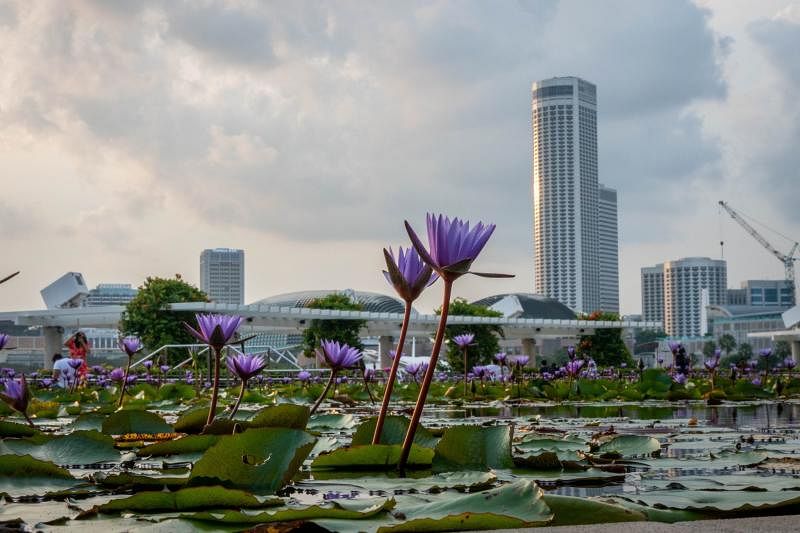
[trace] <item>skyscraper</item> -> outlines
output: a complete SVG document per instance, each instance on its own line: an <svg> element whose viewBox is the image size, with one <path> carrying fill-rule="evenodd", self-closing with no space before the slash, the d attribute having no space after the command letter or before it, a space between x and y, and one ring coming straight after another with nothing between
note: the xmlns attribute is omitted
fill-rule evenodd
<svg viewBox="0 0 800 533"><path fill-rule="evenodd" d="M642 315L642 320L647 321L663 321L664 315L664 268L663 264L659 264L652 267L642 267L641 272Z"/></svg>
<svg viewBox="0 0 800 533"><path fill-rule="evenodd" d="M598 221L599 216L597 150L596 103L596 86L577 77L558 77L537 82L532 85L534 252L534 281L535 292L558 300L578 312L591 312L601 307L600 273Z"/></svg>
<svg viewBox="0 0 800 533"><path fill-rule="evenodd" d="M215 248L202 251L200 258L200 283L202 289L214 303L244 304L244 251L239 249Z"/></svg>
<svg viewBox="0 0 800 533"><path fill-rule="evenodd" d="M599 184L598 241L599 267L600 301L600 310L619 313L619 267L618 236L617 190Z"/></svg>

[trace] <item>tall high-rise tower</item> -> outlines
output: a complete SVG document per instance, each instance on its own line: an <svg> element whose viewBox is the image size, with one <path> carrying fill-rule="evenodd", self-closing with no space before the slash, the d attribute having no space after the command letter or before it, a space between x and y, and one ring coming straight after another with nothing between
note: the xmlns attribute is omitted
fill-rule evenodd
<svg viewBox="0 0 800 533"><path fill-rule="evenodd" d="M534 262L535 292L557 299L576 311L591 312L601 307L600 270L598 243L598 176L597 155L596 86L577 77L558 77L537 82L532 85L534 242Z"/></svg>
<svg viewBox="0 0 800 533"><path fill-rule="evenodd" d="M201 288L209 297L211 301L219 303L244 304L244 251L239 249L217 248L215 249L207 249L202 252L200 258L200 282Z"/></svg>
<svg viewBox="0 0 800 533"><path fill-rule="evenodd" d="M615 189L599 184L598 221L598 245L599 267L600 308L604 311L619 313L619 270L617 192Z"/></svg>

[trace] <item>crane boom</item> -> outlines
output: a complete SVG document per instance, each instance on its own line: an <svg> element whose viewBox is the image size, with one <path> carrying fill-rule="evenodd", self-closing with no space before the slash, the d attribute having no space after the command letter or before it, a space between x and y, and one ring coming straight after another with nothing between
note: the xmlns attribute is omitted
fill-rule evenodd
<svg viewBox="0 0 800 533"><path fill-rule="evenodd" d="M788 283L792 292L792 301L794 301L795 287L795 281L794 262L798 259L793 256L800 245L798 242L794 242L792 247L788 254L784 254L778 250L768 241L754 228L735 210L723 201L718 201L719 205L740 225L767 250L781 261L784 265L785 275L785 279Z"/></svg>

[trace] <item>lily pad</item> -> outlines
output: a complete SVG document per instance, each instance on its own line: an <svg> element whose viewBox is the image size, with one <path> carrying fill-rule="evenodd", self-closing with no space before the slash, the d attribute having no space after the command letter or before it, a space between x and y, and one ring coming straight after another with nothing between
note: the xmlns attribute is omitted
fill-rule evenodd
<svg viewBox="0 0 800 533"><path fill-rule="evenodd" d="M280 427L298 429L305 429L310 416L310 410L307 406L292 404L281 404L267 407L257 412L248 422L248 427Z"/></svg>
<svg viewBox="0 0 800 533"><path fill-rule="evenodd" d="M159 477L144 475L139 475L128 473L106 475L102 474L95 475L95 481L100 485L105 487L141 490L164 489L162 488L175 489L180 488L186 485L188 478L184 477Z"/></svg>
<svg viewBox="0 0 800 533"><path fill-rule="evenodd" d="M209 407L200 407L196 408L190 409L180 415L174 425L174 429L176 432L187 433L198 433L202 431L206 423L209 411ZM218 408L216 412L218 413L222 410Z"/></svg>
<svg viewBox="0 0 800 533"><path fill-rule="evenodd" d="M147 491L138 493L126 498L113 500L96 508L97 512L108 514L126 512L143 512L150 513L170 511L188 511L206 509L240 508L251 509L280 506L284 503L281 498L260 499L245 491L215 486L210 487L193 487L183 488L175 492L153 491Z"/></svg>
<svg viewBox="0 0 800 533"><path fill-rule="evenodd" d="M168 424L158 415L149 411L137 410L131 410L125 409L112 414L102 423L102 432L106 434L117 435L137 433L142 434L168 433L173 432L173 428Z"/></svg>
<svg viewBox="0 0 800 533"><path fill-rule="evenodd" d="M718 513L728 513L732 512L745 513L791 506L800 505L800 494L794 491L776 491L754 492L706 490L658 490L639 493L634 496L625 496L621 495L617 497L659 509L671 509Z"/></svg>
<svg viewBox="0 0 800 533"><path fill-rule="evenodd" d="M450 471L468 469L479 470L511 468L513 464L511 449L512 426L496 426L486 427L467 425L448 427L436 447L433 465L435 471Z"/></svg>
<svg viewBox="0 0 800 533"><path fill-rule="evenodd" d="M362 520L390 510L395 506L395 499L376 498L363 502L338 501L324 505L317 505L301 508L291 508L283 509L272 512L264 512L255 514L232 511L222 513L206 512L182 515L181 518L218 523L235 524L254 524L317 520L325 518L349 520Z"/></svg>
<svg viewBox="0 0 800 533"><path fill-rule="evenodd" d="M240 434L221 437L217 444L208 449L194 465L190 478L190 485L219 484L235 488L245 488L260 493L273 493L287 483L295 474L313 447L316 439L306 432L294 429L278 428L258 428L247 430Z"/></svg>
<svg viewBox="0 0 800 533"><path fill-rule="evenodd" d="M2 443L8 450L21 455L28 454L35 458L42 460L50 460L59 465L74 465L78 466L120 461L120 454L114 447L114 440L110 437L95 431L76 431L67 435L57 436L42 442L26 439L7 439Z"/></svg>
<svg viewBox="0 0 800 533"><path fill-rule="evenodd" d="M569 526L583 524L590 524L637 521L643 521L648 518L643 514L613 503L604 502L594 499L555 495L544 495L544 501L553 513L554 517L551 526Z"/></svg>
<svg viewBox="0 0 800 533"><path fill-rule="evenodd" d="M11 437L29 437L39 433L36 429L27 425L1 420L0 423L0 437L4 438Z"/></svg>
<svg viewBox="0 0 800 533"><path fill-rule="evenodd" d="M315 415L311 417L306 427L310 429L318 430L323 429L332 429L341 430L354 428L356 424L356 420L354 416L350 414L326 414L322 415Z"/></svg>
<svg viewBox="0 0 800 533"><path fill-rule="evenodd" d="M396 468L402 449L402 445L384 445L365 445L340 448L328 453L321 454L312 462L311 469L365 470L376 471L390 470ZM408 467L412 468L429 467L433 461L434 451L429 448L423 448L416 445L412 445L407 463Z"/></svg>
<svg viewBox="0 0 800 533"><path fill-rule="evenodd" d="M138 456L142 457L153 456L162 456L178 454L204 452L209 448L218 442L221 437L217 435L190 435L173 440L156 443L143 447L136 452Z"/></svg>
<svg viewBox="0 0 800 533"><path fill-rule="evenodd" d="M403 443L405 438L410 421L407 417L394 415L385 417L380 444L394 445ZM352 438L352 445L360 445L371 444L374 435L377 417L372 417L359 424ZM422 447L434 448L439 440L428 430L419 424L415 433L414 443Z"/></svg>
<svg viewBox="0 0 800 533"><path fill-rule="evenodd" d="M618 435L600 445L597 452L602 455L608 454L619 455L620 457L629 458L648 456L660 451L661 447L659 441L655 438L643 435Z"/></svg>
<svg viewBox="0 0 800 533"><path fill-rule="evenodd" d="M28 477L70 479L74 479L72 475L66 470L51 462L38 459L28 455L0 455L0 476L18 479Z"/></svg>
<svg viewBox="0 0 800 533"><path fill-rule="evenodd" d="M431 475L422 478L406 477L397 477L397 475L386 474L382 476L375 476L356 478L322 480L317 479L296 481L292 486L323 491L338 490L344 492L359 489L364 492L383 491L396 494L404 492L425 493L436 494L452 488L460 492L473 492L493 488L497 481L497 476L492 472L463 471Z"/></svg>

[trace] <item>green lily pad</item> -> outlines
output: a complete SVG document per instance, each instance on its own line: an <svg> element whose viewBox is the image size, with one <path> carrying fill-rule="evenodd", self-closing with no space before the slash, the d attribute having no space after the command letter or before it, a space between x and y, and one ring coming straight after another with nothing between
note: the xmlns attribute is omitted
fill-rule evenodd
<svg viewBox="0 0 800 533"><path fill-rule="evenodd" d="M188 477L158 477L126 473L106 475L101 473L94 476L95 481L101 486L115 488L122 488L138 490L147 490L168 488L169 489L177 489L185 486L188 481Z"/></svg>
<svg viewBox="0 0 800 533"><path fill-rule="evenodd" d="M29 437L39 433L36 429L27 425L1 420L0 423L0 438L15 437Z"/></svg>
<svg viewBox="0 0 800 533"><path fill-rule="evenodd" d="M405 438L410 421L407 417L394 415L390 415L385 418L381 437L380 444L394 445L403 443ZM375 429L377 417L373 417L364 421L357 427L352 439L352 445L360 445L371 444ZM423 426L419 425L415 433L414 439L414 443L422 447L435 448L439 439Z"/></svg>
<svg viewBox="0 0 800 533"><path fill-rule="evenodd" d="M395 506L395 499L378 498L360 502L338 501L324 505L317 505L301 508L291 508L283 509L272 512L264 512L255 514L233 511L216 513L212 512L205 512L186 515L181 515L181 518L218 523L235 524L261 524L283 522L317 520L325 518L348 520L362 520L390 510Z"/></svg>
<svg viewBox="0 0 800 533"><path fill-rule="evenodd" d="M316 489L322 491L339 490L343 492L351 491L355 486L365 492L372 491L383 491L396 494L401 491L437 494L449 489L453 489L462 492L473 492L493 488L497 481L497 476L492 472L460 471L433 475L419 478L409 477L399 477L395 474L387 474L356 478L322 480L318 479L309 480L296 481L293 485L301 488Z"/></svg>
<svg viewBox="0 0 800 533"><path fill-rule="evenodd" d="M24 478L28 477L70 479L74 479L72 475L66 470L51 462L38 459L28 455L0 455L0 476L11 478Z"/></svg>
<svg viewBox="0 0 800 533"><path fill-rule="evenodd" d="M549 526L569 526L583 524L590 524L637 521L644 521L648 519L644 514L613 503L608 503L594 499L555 495L544 495L544 501L553 513L554 517Z"/></svg>
<svg viewBox="0 0 800 533"><path fill-rule="evenodd" d="M245 488L260 493L273 493L291 480L313 447L316 440L313 436L301 430L282 428L257 428L247 430L240 434L221 437L217 443L206 451L193 467L189 483L193 485L219 484L235 488Z"/></svg>
<svg viewBox="0 0 800 533"><path fill-rule="evenodd" d="M326 414L322 415L315 415L311 417L306 427L309 429L319 430L324 429L330 429L341 430L354 428L356 424L356 420L354 416L350 414L341 415L339 414Z"/></svg>
<svg viewBox="0 0 800 533"><path fill-rule="evenodd" d="M659 509L672 509L716 513L747 513L800 505L800 494L794 491L774 491L756 492L734 491L700 490L656 490L640 493L634 496L616 496L619 498Z"/></svg>
<svg viewBox="0 0 800 533"><path fill-rule="evenodd" d="M717 469L723 469L736 468L744 466L754 466L767 460L769 454L762 452L757 452L751 451L747 452L724 452L717 454L705 454L701 456L687 458L683 459L671 458L657 458L636 461L653 469L664 470L678 469L683 470L708 469L710 468Z"/></svg>
<svg viewBox="0 0 800 533"><path fill-rule="evenodd" d="M102 432L106 434L117 435L136 433L146 434L167 433L173 432L173 428L165 422L163 418L152 412L140 410L130 410L126 409L114 413L105 419L102 425Z"/></svg>
<svg viewBox="0 0 800 533"><path fill-rule="evenodd" d="M305 429L310 416L310 410L306 405L286 404L266 407L257 412L252 418L248 420L248 427L280 427L298 429Z"/></svg>
<svg viewBox="0 0 800 533"><path fill-rule="evenodd" d="M72 430L92 430L101 431L103 422L106 418L106 416L95 413L84 413L74 419L71 424Z"/></svg>
<svg viewBox="0 0 800 533"><path fill-rule="evenodd" d="M194 387L185 383L169 383L161 386L156 393L156 397L160 400L168 400L179 401L192 399L197 395Z"/></svg>
<svg viewBox="0 0 800 533"><path fill-rule="evenodd" d="M206 423L209 411L209 406L190 409L180 415L174 425L174 431L182 433L198 433L202 431ZM218 408L216 412L218 413L222 410Z"/></svg>
<svg viewBox="0 0 800 533"><path fill-rule="evenodd" d="M178 454L204 452L209 448L218 442L221 437L217 435L188 435L177 439L155 443L141 448L136 452L138 456L142 457L151 456L162 456Z"/></svg>
<svg viewBox="0 0 800 533"><path fill-rule="evenodd" d="M245 491L215 486L209 487L193 487L183 488L175 492L153 491L147 491L138 493L126 498L113 500L96 508L97 513L114 514L124 512L143 512L150 513L172 511L189 511L205 509L216 509L233 508L256 509L283 505L283 500L279 498L273 498L262 500Z"/></svg>
<svg viewBox="0 0 800 533"><path fill-rule="evenodd" d="M562 470L562 464L557 453L550 451L545 451L535 455L533 454L521 457L514 457L513 459L516 466L526 468L543 471L550 470Z"/></svg>
<svg viewBox="0 0 800 533"><path fill-rule="evenodd" d="M114 440L110 437L95 431L76 431L67 435L57 436L44 441L40 440L20 439L6 439L3 443L7 450L20 455L28 454L35 458L43 460L50 460L59 465L88 465L100 463L119 461L120 457L119 451L114 448Z"/></svg>
<svg viewBox="0 0 800 533"><path fill-rule="evenodd" d="M522 451L535 453L547 451L554 452L589 452L589 445L584 441L577 439L568 438L560 439L549 437L544 437L538 436L529 436L513 446Z"/></svg>
<svg viewBox="0 0 800 533"><path fill-rule="evenodd" d="M402 506L398 507L396 514L402 513L405 521L380 527L376 530L381 533L451 531L499 529L515 529L546 524L554 517L542 498L543 492L532 481L521 480L516 482L486 491L467 495L456 495L449 493L435 498L428 502L408 507ZM326 522L318 523L324 527L330 527Z"/></svg>
<svg viewBox="0 0 800 533"><path fill-rule="evenodd" d="M495 426L487 427L467 425L448 427L436 447L433 465L434 471L450 471L468 469L478 470L511 468L513 464L511 452L512 426Z"/></svg>
<svg viewBox="0 0 800 533"><path fill-rule="evenodd" d="M659 441L655 438L643 435L618 435L600 445L598 449L598 454L609 454L618 455L625 458L630 458L648 456L660 451L661 447Z"/></svg>
<svg viewBox="0 0 800 533"><path fill-rule="evenodd" d="M311 469L363 470L378 471L396 469L402 449L402 445L380 445L365 445L340 448L328 453L321 454L312 462ZM407 464L411 468L430 467L434 453L431 448L423 448L416 445L412 445Z"/></svg>

